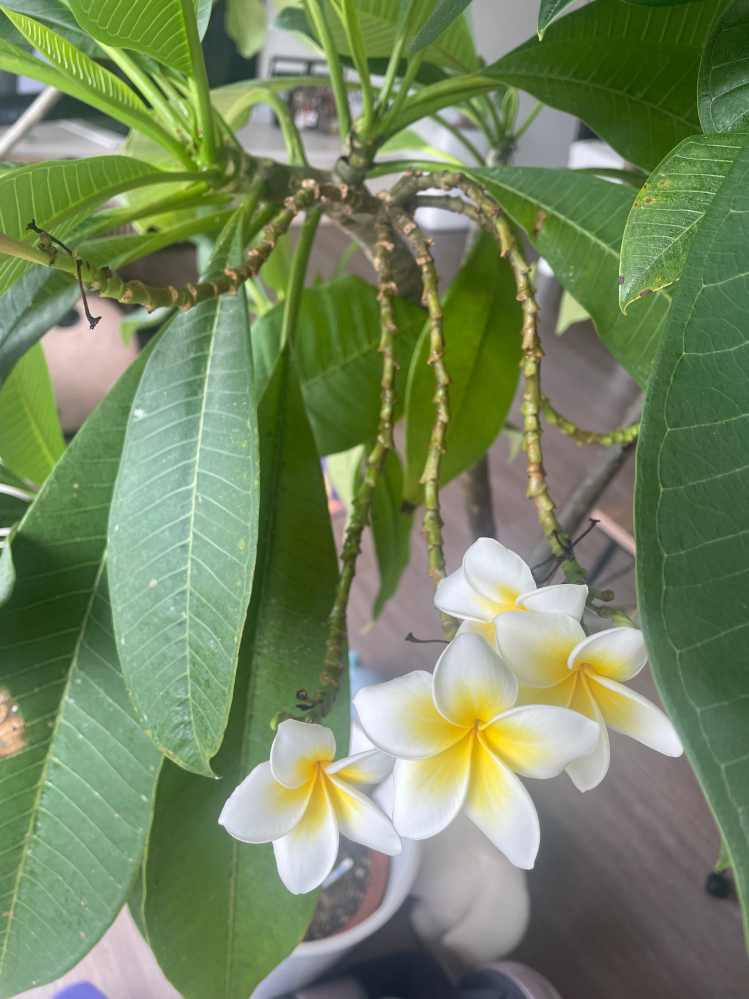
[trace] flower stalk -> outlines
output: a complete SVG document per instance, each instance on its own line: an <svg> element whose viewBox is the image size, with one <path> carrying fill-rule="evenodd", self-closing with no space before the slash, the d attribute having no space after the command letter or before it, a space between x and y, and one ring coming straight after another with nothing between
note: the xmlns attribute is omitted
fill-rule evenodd
<svg viewBox="0 0 749 999"><path fill-rule="evenodd" d="M619 428L607 433L601 433L583 430L560 414L551 404L547 398L541 395L541 406L543 414L551 424L556 425L563 434L570 437L580 446L591 444L606 446L618 444L627 444L637 439L640 427L639 422L627 428Z"/></svg>
<svg viewBox="0 0 749 999"><path fill-rule="evenodd" d="M439 279L430 247L433 241L425 236L413 219L402 209L387 199L391 217L397 231L409 239L422 272L423 292L422 303L427 307L429 315L430 349L428 363L433 369L435 381L435 416L425 468L421 479L425 492L425 510L422 528L427 537L428 557L428 572L435 588L446 575L439 497L439 481L442 454L446 451L446 432L450 421L449 392L450 378L444 361L445 351L442 307L438 292ZM451 616L442 612L442 623L445 636L449 641L455 637L457 627Z"/></svg>

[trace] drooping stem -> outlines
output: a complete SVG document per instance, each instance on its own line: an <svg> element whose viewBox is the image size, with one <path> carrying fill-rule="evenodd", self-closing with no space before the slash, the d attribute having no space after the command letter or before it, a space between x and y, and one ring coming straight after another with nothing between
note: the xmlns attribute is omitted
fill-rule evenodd
<svg viewBox="0 0 749 999"><path fill-rule="evenodd" d="M49 234L43 234L38 248L0 233L0 252L32 261L77 276L79 260L82 280L102 297L113 298L119 301L143 305L148 312L161 307L176 307L186 311L198 304L224 294L235 294L240 286L247 278L256 276L272 252L279 237L287 232L295 216L301 211L306 211L319 204L345 203L350 193L346 185L320 184L311 179L302 182L301 191L285 200L285 207L272 222L264 227L264 237L257 246L248 251L248 260L235 268L227 268L222 276L193 285L189 284L183 288L150 286L138 280L124 281L106 267L99 268L81 260L77 252L72 255L58 252L49 240Z"/></svg>
<svg viewBox="0 0 749 999"><path fill-rule="evenodd" d="M639 422L629 427L619 428L607 433L602 433L582 430L575 424L561 415L551 404L547 398L542 395L541 402L543 414L551 424L556 425L563 434L570 437L580 446L590 444L609 446L617 444L627 444L637 439L640 427Z"/></svg>
<svg viewBox="0 0 749 999"><path fill-rule="evenodd" d="M324 665L320 678L321 687L310 697L303 691L296 692L304 708L308 708L304 716L305 720L316 721L328 714L331 709L340 685L340 677L344 670L343 653L347 636L346 615L351 586L355 575L356 562L361 550L361 537L369 519L372 500L377 483L393 444L393 418L396 401L394 384L397 365L394 352L394 338L397 333L393 300L397 290L392 278L390 255L393 245L389 238L389 226L383 219L376 223L378 241L375 245L374 259L379 281L378 286L381 335L379 349L383 359L383 368L380 417L376 444L368 456L366 471L353 499L351 517L347 527L341 557L342 565L334 605L328 620L328 635Z"/></svg>
<svg viewBox="0 0 749 999"><path fill-rule="evenodd" d="M432 366L435 380L435 416L425 468L421 479L425 492L425 510L422 528L427 537L428 559L428 571L435 588L446 575L439 498L439 481L442 455L446 449L446 432L450 420L449 397L450 378L444 361L445 351L442 308L438 292L439 279L430 248L432 241L426 237L411 217L392 202L389 208L396 230L409 239L422 272L423 292L422 302L427 307L429 316L430 348L428 363ZM443 630L447 639L452 640L456 632L456 623L450 615L442 613Z"/></svg>

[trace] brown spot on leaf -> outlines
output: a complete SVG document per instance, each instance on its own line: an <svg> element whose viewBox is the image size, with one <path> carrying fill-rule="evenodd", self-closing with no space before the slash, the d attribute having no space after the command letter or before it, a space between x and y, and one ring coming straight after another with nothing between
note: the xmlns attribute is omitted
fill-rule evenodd
<svg viewBox="0 0 749 999"><path fill-rule="evenodd" d="M536 216L534 227L534 234L537 236L547 216L546 212L542 210L539 210Z"/></svg>
<svg viewBox="0 0 749 999"><path fill-rule="evenodd" d="M0 689L0 758L9 757L21 751L25 745L25 729L23 721L18 712L18 707L6 689Z"/></svg>
<svg viewBox="0 0 749 999"><path fill-rule="evenodd" d="M647 288L640 291L639 294L640 297L644 296L653 292L653 289Z"/></svg>
<svg viewBox="0 0 749 999"><path fill-rule="evenodd" d="M653 203L654 199L652 197L648 197L644 199L644 203L646 204L650 204Z"/></svg>
<svg viewBox="0 0 749 999"><path fill-rule="evenodd" d="M619 275L619 284L622 285L623 285L625 280L624 275Z"/></svg>

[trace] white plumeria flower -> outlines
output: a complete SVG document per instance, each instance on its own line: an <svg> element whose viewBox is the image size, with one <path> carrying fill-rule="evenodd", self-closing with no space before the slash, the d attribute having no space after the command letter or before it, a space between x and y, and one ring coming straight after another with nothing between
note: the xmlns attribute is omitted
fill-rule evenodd
<svg viewBox="0 0 749 999"><path fill-rule="evenodd" d="M338 853L339 831L349 839L391 856L401 853L401 842L390 820L372 800L353 786L379 783L391 774L394 760L378 750L369 750L332 763L337 748L333 733L324 726L287 720L280 724L271 749L270 761L259 764L235 790L223 808L219 821L233 837L244 842L257 844L272 841L279 874L286 887L294 894L303 894L319 886L332 870Z"/></svg>
<svg viewBox="0 0 749 999"><path fill-rule="evenodd" d="M539 820L528 792L512 771L537 779L555 776L574 759L593 750L598 740L598 725L572 710L547 705L514 707L519 686L512 672L481 637L470 633L458 635L441 656L432 676L422 670L357 692L354 702L363 730L375 746L397 759L394 769L394 826L401 835L415 840L430 837L447 827L462 810L517 867L532 868L539 845Z"/></svg>
<svg viewBox="0 0 749 999"><path fill-rule="evenodd" d="M647 655L642 634L639 630L627 627L614 628L586 637L580 624L565 614L529 615L513 612L499 616L495 623L498 646L503 657L520 681L519 701L527 703L545 703L569 707L600 723L600 738L594 753L570 763L566 770L580 791L592 789L600 783L609 768L610 750L607 727L629 736L666 755L676 757L682 754L683 748L672 724L663 712L650 701L621 683L636 676L647 662Z"/></svg>
<svg viewBox="0 0 749 999"><path fill-rule="evenodd" d="M461 568L439 582L434 600L438 609L463 621L458 633L480 633L492 647L496 649L493 620L499 614L509 611L553 612L567 614L579 620L585 607L588 591L586 585L560 584L538 588L527 564L515 553L492 538L479 538L465 553Z"/></svg>

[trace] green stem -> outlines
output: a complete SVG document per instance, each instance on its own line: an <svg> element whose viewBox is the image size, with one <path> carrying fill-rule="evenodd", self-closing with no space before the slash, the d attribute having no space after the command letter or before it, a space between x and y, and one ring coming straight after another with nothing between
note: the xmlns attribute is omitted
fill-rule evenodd
<svg viewBox="0 0 749 999"><path fill-rule="evenodd" d="M341 62L327 23L324 11L319 0L303 0L305 9L311 20L313 29L322 43L329 70L339 124L341 136L346 136L351 129L351 116L346 86Z"/></svg>
<svg viewBox="0 0 749 999"><path fill-rule="evenodd" d="M525 121L515 133L512 139L515 141L521 137L530 126L544 106L543 102L539 101L527 117Z"/></svg>
<svg viewBox="0 0 749 999"><path fill-rule="evenodd" d="M192 77L196 102L198 129L200 133L200 166L209 167L216 164L216 153L215 130L208 78L198 30L194 0L181 0L182 11L187 33L189 52L193 72Z"/></svg>
<svg viewBox="0 0 749 999"><path fill-rule="evenodd" d="M284 307L279 349L279 353L283 351L287 344L294 341L309 257L323 209L317 207L308 212L302 226L292 260Z"/></svg>
<svg viewBox="0 0 749 999"><path fill-rule="evenodd" d="M484 161L484 157L470 140L462 134L462 130L452 125L438 114L434 114L430 117L462 143L462 144L475 159L478 165L483 165Z"/></svg>
<svg viewBox="0 0 749 999"><path fill-rule="evenodd" d="M285 143L290 164L299 165L308 165L306 154L301 136L296 126L288 104L275 92L267 88L258 88L249 92L231 108L232 112L235 116L258 103L264 103L271 107L279 120Z"/></svg>
<svg viewBox="0 0 749 999"><path fill-rule="evenodd" d="M414 82L425 56L425 49L409 58L407 70L403 78L399 89L390 108L384 116L378 131L378 135L387 135L389 131L398 131L399 129L391 129L392 125L407 100L409 91Z"/></svg>
<svg viewBox="0 0 749 999"><path fill-rule="evenodd" d="M370 167L367 172L367 178L373 178L390 174L401 173L411 169L433 172L454 170L456 165L435 160L423 159L409 159L407 160L392 160L377 162Z"/></svg>
<svg viewBox="0 0 749 999"><path fill-rule="evenodd" d="M627 428L620 428L607 433L600 433L582 430L575 424L563 416L554 408L546 397L541 395L541 408L548 421L552 424L557 426L562 433L570 437L580 446L590 444L605 446L630 443L638 437L640 426L639 422Z"/></svg>
<svg viewBox="0 0 749 999"><path fill-rule="evenodd" d="M390 56L385 76L378 96L377 105L377 111L380 117L384 114L394 84L397 76L397 72L401 61L406 43L405 34L397 38L393 51Z"/></svg>
<svg viewBox="0 0 749 999"><path fill-rule="evenodd" d="M106 209L92 218L94 224L86 230L86 238L88 239L138 220L181 209L225 203L231 200L230 196L218 194L205 196L209 186L202 181L179 194L148 203L119 209Z"/></svg>
<svg viewBox="0 0 749 999"><path fill-rule="evenodd" d="M184 124L179 119L159 88L143 69L139 67L132 57L122 50L107 46L100 42L99 45L111 60L118 65L147 99L157 113L178 138L184 131Z"/></svg>
<svg viewBox="0 0 749 999"><path fill-rule="evenodd" d="M374 97L370 77L368 61L357 10L354 0L342 0L342 8L339 12L338 4L334 4L336 10L341 18L355 67L360 79L363 103L363 137L364 141L369 138L372 130L374 117Z"/></svg>

